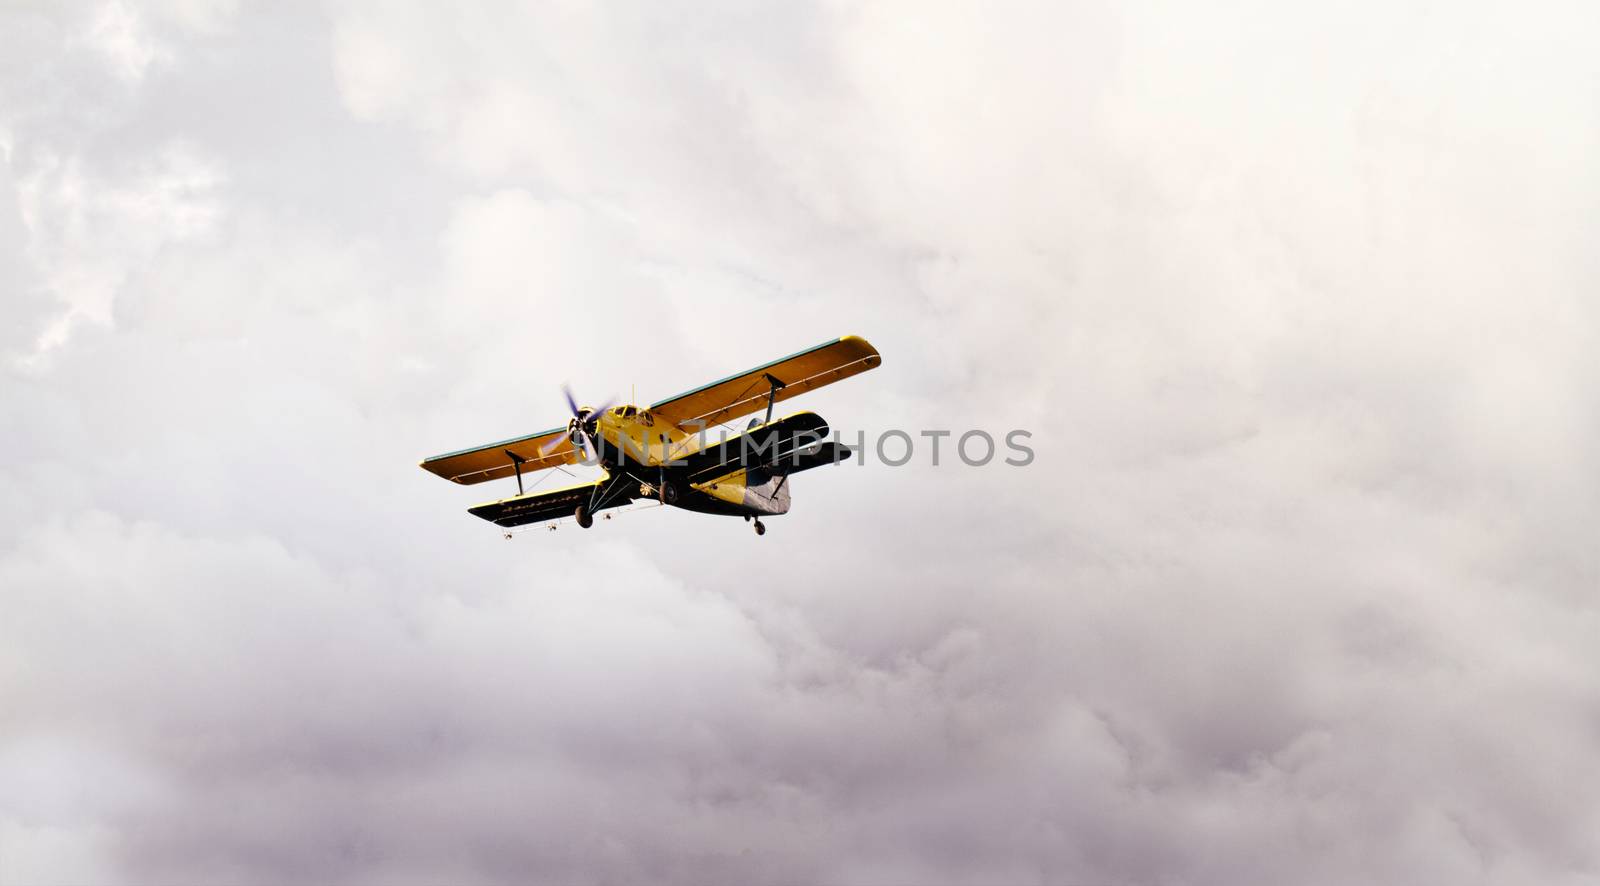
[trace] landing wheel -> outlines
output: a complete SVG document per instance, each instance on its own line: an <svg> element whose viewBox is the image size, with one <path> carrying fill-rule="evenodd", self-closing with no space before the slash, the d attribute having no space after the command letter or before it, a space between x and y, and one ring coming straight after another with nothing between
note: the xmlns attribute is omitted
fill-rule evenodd
<svg viewBox="0 0 1600 886"><path fill-rule="evenodd" d="M754 522L754 529L757 535L760 536L765 534L766 528L764 524L758 518Z"/></svg>
<svg viewBox="0 0 1600 886"><path fill-rule="evenodd" d="M578 525L585 529L590 528L593 524L593 517L586 505L579 505L575 511L575 518Z"/></svg>
<svg viewBox="0 0 1600 886"><path fill-rule="evenodd" d="M677 503L679 499L679 493L676 485L670 482L661 484L661 499L664 504L673 505Z"/></svg>

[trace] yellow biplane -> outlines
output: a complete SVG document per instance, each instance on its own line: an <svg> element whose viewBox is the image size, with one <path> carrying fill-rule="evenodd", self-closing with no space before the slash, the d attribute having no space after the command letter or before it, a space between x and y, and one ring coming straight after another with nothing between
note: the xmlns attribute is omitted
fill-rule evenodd
<svg viewBox="0 0 1600 886"><path fill-rule="evenodd" d="M879 366L881 358L870 342L848 335L644 407L633 405L581 406L565 391L571 417L564 427L423 459L421 468L459 484L471 484L516 476L518 495L472 507L468 512L506 528L572 517L585 529L593 524L595 514L645 498L692 511L744 517L760 535L766 531L760 517L784 514L790 509L789 477L794 473L845 460L852 452L828 438L829 428L822 418L809 410L772 420L775 403ZM597 481L540 492L524 492L524 474L580 463L600 466L604 475ZM729 436L724 423L765 409L765 419L752 419L746 429Z"/></svg>

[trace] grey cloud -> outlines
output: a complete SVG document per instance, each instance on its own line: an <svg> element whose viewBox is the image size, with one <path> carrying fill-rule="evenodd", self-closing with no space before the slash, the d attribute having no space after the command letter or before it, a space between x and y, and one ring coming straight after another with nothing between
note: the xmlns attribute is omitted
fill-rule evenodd
<svg viewBox="0 0 1600 886"><path fill-rule="evenodd" d="M685 8L652 4L452 13L409 6L51 5L7 11L0 75L0 275L8 312L0 402L0 883L292 882L1595 883L1600 872L1593 748L1600 693L1592 665L1597 522L1594 267L1585 235L1595 198L1592 31L1577 8L1534 18L1486 8L961 7L923 4ZM504 490L454 489L414 469L420 455L554 424L561 386L652 399L844 331L870 336L885 366L806 401L841 429L1031 427L1038 456L1030 468L842 467L801 477L794 512L757 543L742 523L657 512L505 542L461 511Z"/></svg>

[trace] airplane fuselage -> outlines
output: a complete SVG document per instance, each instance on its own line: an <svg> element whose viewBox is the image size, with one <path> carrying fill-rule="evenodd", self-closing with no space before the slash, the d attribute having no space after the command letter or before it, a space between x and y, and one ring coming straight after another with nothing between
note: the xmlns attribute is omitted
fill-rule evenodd
<svg viewBox="0 0 1600 886"><path fill-rule="evenodd" d="M698 512L753 517L787 514L791 502L786 478L759 467L746 468L712 479L696 479L691 457L731 435L723 429L683 429L669 422L656 420L649 410L630 404L616 406L588 419L597 452L584 453L586 461L597 462L613 478L625 476L637 481L638 493L631 498L655 498L667 505Z"/></svg>

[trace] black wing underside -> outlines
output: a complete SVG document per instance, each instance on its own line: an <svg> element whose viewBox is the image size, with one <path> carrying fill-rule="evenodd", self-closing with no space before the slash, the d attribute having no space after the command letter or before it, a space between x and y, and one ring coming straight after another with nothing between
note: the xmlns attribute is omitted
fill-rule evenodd
<svg viewBox="0 0 1600 886"><path fill-rule="evenodd" d="M474 506L468 512L503 527L513 527L559 519L573 515L579 505L588 505L592 512L623 506L632 502L632 496L621 494L625 488L621 483L612 484L608 479L539 493L530 493Z"/></svg>

